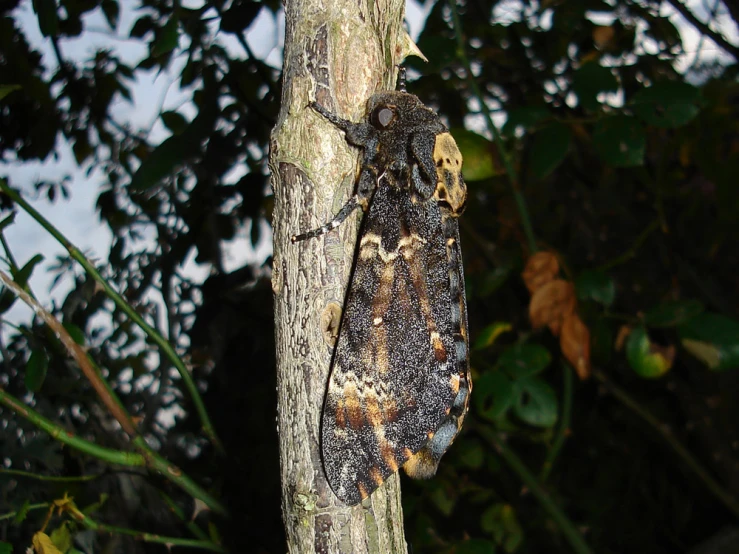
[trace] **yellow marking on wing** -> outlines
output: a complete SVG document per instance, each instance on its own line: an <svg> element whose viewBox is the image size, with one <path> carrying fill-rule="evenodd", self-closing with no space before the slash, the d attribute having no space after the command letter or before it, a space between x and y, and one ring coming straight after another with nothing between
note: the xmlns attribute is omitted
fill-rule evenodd
<svg viewBox="0 0 739 554"><path fill-rule="evenodd" d="M374 429L381 428L383 421L380 405L375 391L371 388L367 388L364 392L364 403L366 415L366 419Z"/></svg>
<svg viewBox="0 0 739 554"><path fill-rule="evenodd" d="M374 466L369 469L370 478L376 483L374 484L378 485L378 486L383 483L384 479L380 471L377 467Z"/></svg>
<svg viewBox="0 0 739 554"><path fill-rule="evenodd" d="M380 280L376 294L372 304L372 317L374 322L379 319L380 323L374 325L371 332L372 338L371 342L373 349L373 364L380 375L384 374L390 370L390 365L387 334L387 327L381 324L383 321L383 315L387 313L392 299L392 289L394 277L395 264L386 264L380 276Z"/></svg>
<svg viewBox="0 0 739 554"><path fill-rule="evenodd" d="M359 393L356 384L351 381L347 381L344 386L343 393L343 399L349 426L354 429L358 429L362 427L364 422L364 418L360 403Z"/></svg>
<svg viewBox="0 0 739 554"><path fill-rule="evenodd" d="M368 491L367 490L361 482L357 482L357 488L362 499L366 499L369 495Z"/></svg>
<svg viewBox="0 0 739 554"><path fill-rule="evenodd" d="M386 440L378 441L380 448L381 455L384 461L390 470L394 472L398 470L398 462L396 458L395 451L391 444Z"/></svg>

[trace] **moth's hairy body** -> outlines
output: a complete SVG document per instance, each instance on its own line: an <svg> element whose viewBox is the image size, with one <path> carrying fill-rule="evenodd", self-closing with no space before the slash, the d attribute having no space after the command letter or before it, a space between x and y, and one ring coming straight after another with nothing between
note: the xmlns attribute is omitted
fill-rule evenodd
<svg viewBox="0 0 739 554"><path fill-rule="evenodd" d="M329 484L340 500L351 505L361 502L402 465L411 477L428 478L435 473L440 459L459 432L468 406L470 388L466 307L457 219L466 203L466 189L461 173L462 156L447 129L436 114L421 103L417 97L402 91L376 93L368 103L368 122L351 123L312 103L313 109L345 132L347 142L364 150L357 191L331 222L313 231L294 237L293 241L316 237L335 228L358 206L366 210L351 282L347 295L322 416L321 437L324 467Z"/></svg>

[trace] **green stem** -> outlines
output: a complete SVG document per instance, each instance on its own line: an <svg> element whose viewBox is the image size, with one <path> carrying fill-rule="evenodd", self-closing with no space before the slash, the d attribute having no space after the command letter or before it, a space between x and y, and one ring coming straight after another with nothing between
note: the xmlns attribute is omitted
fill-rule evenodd
<svg viewBox="0 0 739 554"><path fill-rule="evenodd" d="M133 445L137 448L141 450L146 459L148 467L161 475L168 480L174 483L184 490L194 498L200 499L212 510L222 515L227 515L227 510L221 503L203 489L179 468L148 447L143 437L139 435L132 440Z"/></svg>
<svg viewBox="0 0 739 554"><path fill-rule="evenodd" d="M146 461L141 453L124 452L100 446L79 437L46 418L8 393L0 387L0 405L1 403L49 434L52 438L81 451L91 456L111 464L116 464L131 467L145 467Z"/></svg>
<svg viewBox="0 0 739 554"><path fill-rule="evenodd" d="M98 367L81 347L71 336L63 325L34 298L30 295L8 276L0 270L0 279L5 285L9 289L35 312L53 332L55 337L60 341L70 355L75 361L98 395L105 406L128 435L133 436L138 433L129 414L118 397L107 382L102 376Z"/></svg>
<svg viewBox="0 0 739 554"><path fill-rule="evenodd" d="M24 508L25 513L32 511L42 509L48 509L52 503L46 502L42 502L44 503L31 504ZM0 514L0 521L14 518L18 515L18 511L14 511L3 514Z"/></svg>
<svg viewBox="0 0 739 554"><path fill-rule="evenodd" d="M594 369L593 376L605 385L609 392L618 400L651 427L673 450L682 461L689 468L714 496L732 512L739 519L739 501L727 492L727 488L716 481L709 473L672 434L662 423L645 409L640 406L638 402L631 398L628 393L615 384L602 372Z"/></svg>
<svg viewBox="0 0 739 554"><path fill-rule="evenodd" d="M46 219L20 196L16 191L9 187L4 180L0 179L0 190L6 194L35 220L65 248L69 253L103 289L108 297L112 299L118 308L122 311L141 328L171 361L178 371L193 401L196 410L201 420L204 433L219 451L223 452L222 446L217 436L199 392L191 374L168 341L156 330L146 322L103 278L91 262L59 231Z"/></svg>
<svg viewBox="0 0 739 554"><path fill-rule="evenodd" d="M186 523L188 530L195 536L200 539L205 540L209 539L208 535L193 521L188 518L182 509L172 499L172 498L163 491L159 490L160 497L164 500L168 507L182 522Z"/></svg>
<svg viewBox="0 0 739 554"><path fill-rule="evenodd" d="M533 474L527 469L523 463L490 428L482 426L478 430L487 441L494 446L500 455L518 476L559 528L575 554L593 554L591 550L575 526L566 515L547 493Z"/></svg>
<svg viewBox="0 0 739 554"><path fill-rule="evenodd" d="M598 270L607 270L627 262L636 256L639 250L651 233L660 227L660 220L655 220L643 230L628 250L616 258L596 268Z"/></svg>
<svg viewBox="0 0 739 554"><path fill-rule="evenodd" d="M70 502L64 505L63 509L69 513L74 519L89 529L99 532L115 533L134 537L137 540L144 542L164 544L169 547L174 546L180 546L201 549L214 552L227 552L223 547L209 540L191 539L161 536L157 534L149 533L121 527L100 523L92 519L77 508L73 503Z"/></svg>
<svg viewBox="0 0 739 554"><path fill-rule="evenodd" d="M0 402L47 433L53 438L65 444L96 458L111 464L116 464L129 467L146 467L159 474L181 488L193 497L201 500L213 511L223 515L227 514L225 507L173 464L151 449L140 435L134 435L131 442L141 452L124 452L103 447L79 437L44 417L30 407L22 403L0 387Z"/></svg>
<svg viewBox="0 0 739 554"><path fill-rule="evenodd" d="M101 477L102 474L94 474L78 476L53 476L38 474L21 470L0 468L0 474L10 475L20 477L44 481L57 482L72 482L91 481Z"/></svg>
<svg viewBox="0 0 739 554"><path fill-rule="evenodd" d="M574 372L573 368L567 363L562 361L563 377L562 411L558 428L552 445L542 466L539 478L541 482L545 482L549 477L555 461L563 447L570 430L572 408Z"/></svg>
<svg viewBox="0 0 739 554"><path fill-rule="evenodd" d="M481 106L480 111L485 119L487 127L492 136L502 163L508 176L512 192L519 214L530 252L535 253L538 248L525 198L519 189L520 185L516 171L509 155L506 149L499 131L494 123L486 106L483 95L474 78L470 62L466 54L461 23L458 15L456 2L452 0L448 3L451 10L453 25L457 41L457 55L464 67L469 87Z"/></svg>

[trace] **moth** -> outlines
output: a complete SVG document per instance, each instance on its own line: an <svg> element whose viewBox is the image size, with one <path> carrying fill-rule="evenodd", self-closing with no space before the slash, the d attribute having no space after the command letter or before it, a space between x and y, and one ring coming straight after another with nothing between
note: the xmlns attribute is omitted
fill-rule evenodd
<svg viewBox="0 0 739 554"><path fill-rule="evenodd" d="M364 150L355 194L329 223L291 239L295 242L317 237L338 227L357 207L365 211L348 292L346 297L321 419L321 446L325 475L336 496L349 506L361 502L401 466L412 478L429 478L435 474L441 458L460 431L468 407L471 384L468 360L467 315L458 219L465 207L467 193L461 170L463 158L453 138L437 114L406 90L402 68L397 91L377 92L368 102L366 122L354 123L336 116L314 101L310 107L345 133L348 143Z"/></svg>

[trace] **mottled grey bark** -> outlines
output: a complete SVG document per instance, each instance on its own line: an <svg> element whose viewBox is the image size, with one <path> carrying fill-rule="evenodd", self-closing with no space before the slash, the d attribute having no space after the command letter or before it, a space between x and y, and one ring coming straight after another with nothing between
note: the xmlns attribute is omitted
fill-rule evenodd
<svg viewBox="0 0 739 554"><path fill-rule="evenodd" d="M278 389L278 410L282 487L282 509L290 553L406 553L398 477L394 476L361 505L350 509L339 502L327 484L322 469L319 444L319 423L338 320L350 273L359 219L351 217L335 232L301 243L291 245L290 236L322 225L333 216L353 192L357 168L358 151L347 146L342 133L307 106L313 99L338 115L355 121L363 118L367 99L376 91L394 88L397 64L414 49L402 27L405 0L353 1L287 0L282 107L271 138L270 165L275 196L273 285L275 307Z"/></svg>

